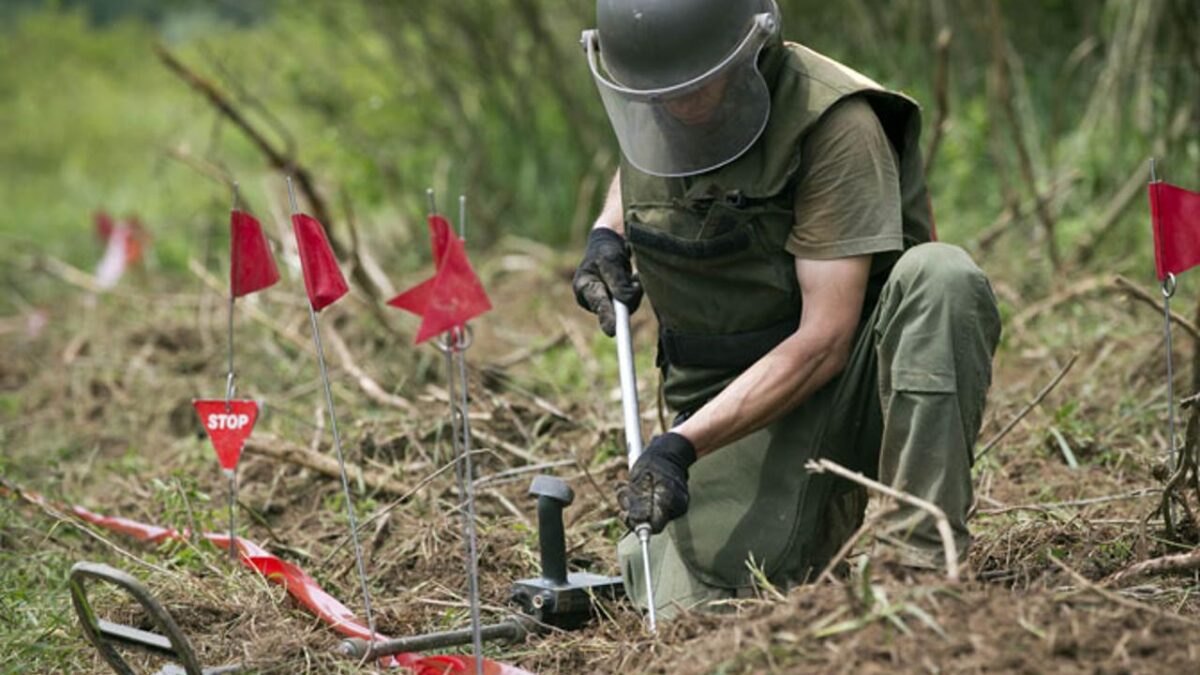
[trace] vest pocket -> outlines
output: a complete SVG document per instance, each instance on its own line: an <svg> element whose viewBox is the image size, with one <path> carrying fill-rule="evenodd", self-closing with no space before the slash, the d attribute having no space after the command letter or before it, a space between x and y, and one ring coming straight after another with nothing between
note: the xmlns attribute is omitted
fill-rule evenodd
<svg viewBox="0 0 1200 675"><path fill-rule="evenodd" d="M750 247L751 241L749 234L743 229L739 228L726 231L711 238L703 239L690 239L654 230L634 222L629 222L626 229L630 243L636 248L644 248L689 259L709 259L723 257L742 252Z"/></svg>

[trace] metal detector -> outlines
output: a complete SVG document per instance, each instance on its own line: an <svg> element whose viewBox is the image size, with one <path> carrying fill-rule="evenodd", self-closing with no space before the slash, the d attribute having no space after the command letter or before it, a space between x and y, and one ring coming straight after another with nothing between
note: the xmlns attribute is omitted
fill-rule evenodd
<svg viewBox="0 0 1200 675"><path fill-rule="evenodd" d="M133 576L104 564L79 561L72 567L69 580L72 602L85 636L118 675L135 675L134 671L119 653L116 647L133 648L170 660L179 665L167 664L154 675L213 675L242 672L242 665L202 668L189 641L171 615L153 596L147 588ZM86 587L89 580L101 581L122 590L137 601L161 633L152 632L98 618L87 597Z"/></svg>

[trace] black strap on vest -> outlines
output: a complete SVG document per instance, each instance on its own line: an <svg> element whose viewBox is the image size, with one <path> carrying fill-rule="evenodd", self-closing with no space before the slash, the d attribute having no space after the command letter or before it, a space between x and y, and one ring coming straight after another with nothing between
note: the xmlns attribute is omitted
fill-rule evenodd
<svg viewBox="0 0 1200 675"><path fill-rule="evenodd" d="M751 365L796 331L799 324L798 316L759 330L715 335L681 333L668 329L659 330L659 353L660 365L684 367L743 369Z"/></svg>

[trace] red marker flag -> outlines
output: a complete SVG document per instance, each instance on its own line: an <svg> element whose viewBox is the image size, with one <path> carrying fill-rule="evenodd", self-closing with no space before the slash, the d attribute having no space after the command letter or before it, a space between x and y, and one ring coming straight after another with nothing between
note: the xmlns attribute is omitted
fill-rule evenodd
<svg viewBox="0 0 1200 675"><path fill-rule="evenodd" d="M449 223L443 216L433 215L428 219L436 268L435 276L393 298L386 304L406 310L423 318L415 340L418 344L432 337L463 325L468 321L490 310L492 305L466 254L464 241L453 234Z"/></svg>
<svg viewBox="0 0 1200 675"><path fill-rule="evenodd" d="M1155 248L1156 273L1160 281L1165 280L1168 274L1179 274L1200 263L1200 194L1157 180L1149 185L1149 191Z"/></svg>
<svg viewBox="0 0 1200 675"><path fill-rule="evenodd" d="M251 214L234 209L231 213L231 258L230 283L234 297L241 297L269 287L278 281L279 275L275 262L259 222Z"/></svg>
<svg viewBox="0 0 1200 675"><path fill-rule="evenodd" d="M322 226L317 220L305 214L294 214L292 218L293 228L297 243L307 293L314 311L320 311L345 295L349 289L337 263Z"/></svg>
<svg viewBox="0 0 1200 675"><path fill-rule="evenodd" d="M250 435L256 422L259 409L258 402L251 400L234 400L228 401L220 400L195 400L193 404L216 451L220 464L225 471L231 472L236 469L245 442Z"/></svg>
<svg viewBox="0 0 1200 675"><path fill-rule="evenodd" d="M107 242L110 238L115 227L115 223L111 215L104 211L98 211L93 214L93 220L97 234L102 241Z"/></svg>

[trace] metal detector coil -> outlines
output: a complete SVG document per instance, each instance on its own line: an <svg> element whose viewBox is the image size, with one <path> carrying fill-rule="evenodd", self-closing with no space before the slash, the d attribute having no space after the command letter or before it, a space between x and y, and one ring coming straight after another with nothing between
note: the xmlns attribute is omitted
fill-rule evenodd
<svg viewBox="0 0 1200 675"><path fill-rule="evenodd" d="M104 564L79 561L72 567L69 580L72 602L85 636L118 675L135 675L132 669L117 650L118 646L135 648L168 659L181 666L167 665L155 675L213 675L241 672L241 665L206 668L201 667L190 642L169 613L140 581L128 574ZM89 580L98 580L119 588L135 599L146 612L161 634L107 621L97 617L87 597L86 584Z"/></svg>

